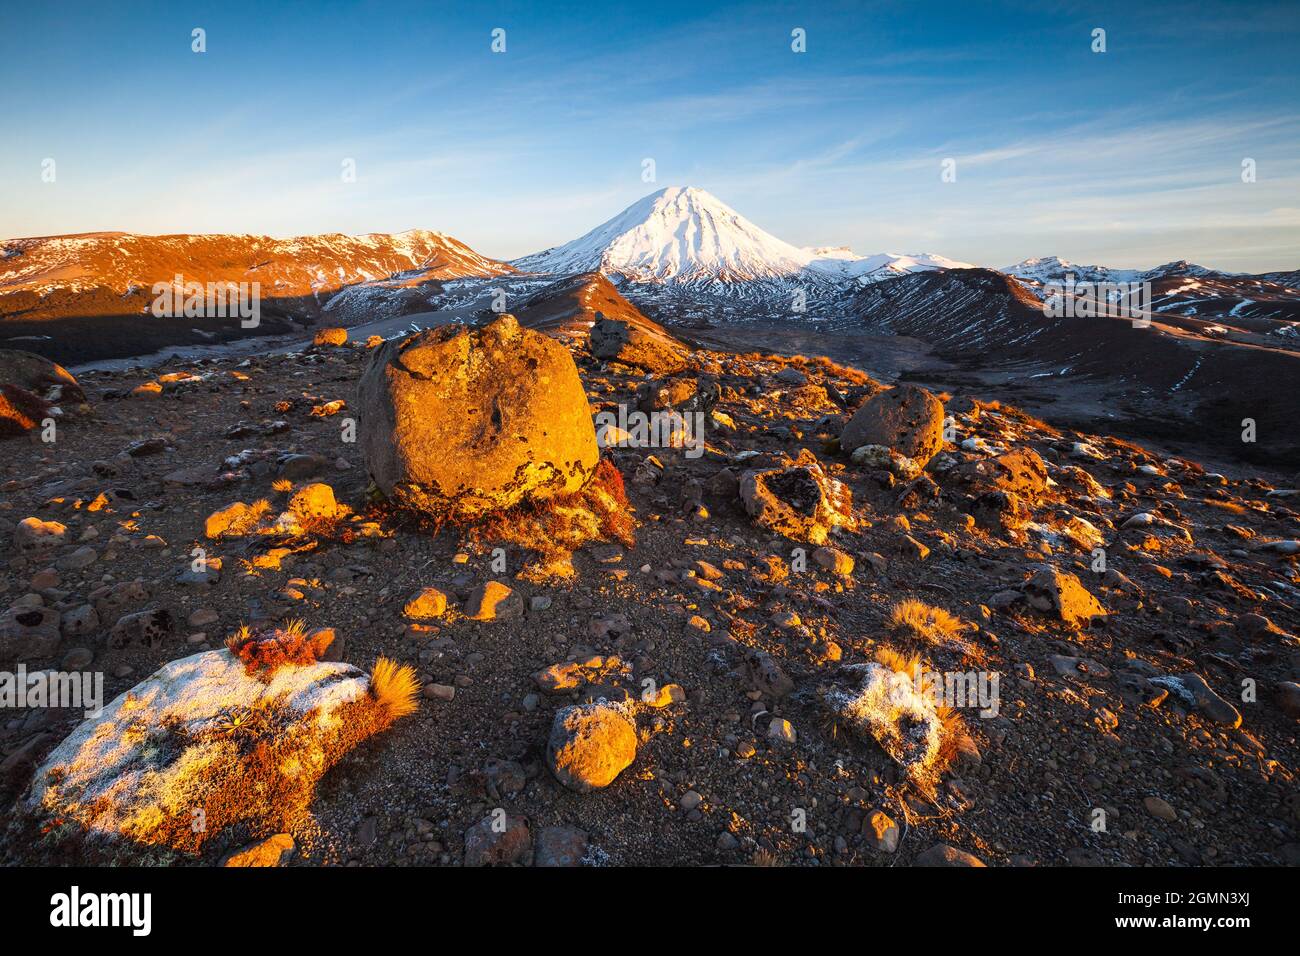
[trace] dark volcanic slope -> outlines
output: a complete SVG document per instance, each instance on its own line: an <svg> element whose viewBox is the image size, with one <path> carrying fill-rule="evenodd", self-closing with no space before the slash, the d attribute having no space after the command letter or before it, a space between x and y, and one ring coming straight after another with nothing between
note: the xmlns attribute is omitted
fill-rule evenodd
<svg viewBox="0 0 1300 956"><path fill-rule="evenodd" d="M560 279L532 295L513 311L517 319L525 326L559 336L585 336L599 312L607 318L620 320L657 335L669 335L664 328L647 317L621 294L603 274L591 272Z"/></svg>
<svg viewBox="0 0 1300 956"><path fill-rule="evenodd" d="M1053 376L1063 390L1072 380L1100 384L1112 391L1115 405L1125 404L1135 433L1156 437L1195 437L1235 458L1291 465L1300 464L1300 399L1300 354L1285 348L1259 345L1260 337L1220 338L1203 334L1203 323L1157 313L1150 328L1135 328L1130 319L1047 317L1036 297L1017 281L999 272L979 269L916 274L869 286L856 295L850 308L858 324L871 333L908 335L931 343L941 357L965 367L980 370L1026 368L1025 375ZM1256 442L1242 442L1243 420L1255 421Z"/></svg>

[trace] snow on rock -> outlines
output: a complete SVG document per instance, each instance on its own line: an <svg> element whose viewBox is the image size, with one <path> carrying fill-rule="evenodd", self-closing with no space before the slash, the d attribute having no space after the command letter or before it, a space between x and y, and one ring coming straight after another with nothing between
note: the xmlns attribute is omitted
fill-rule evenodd
<svg viewBox="0 0 1300 956"><path fill-rule="evenodd" d="M962 269L977 268L972 264L927 253L906 254L882 253L860 257L844 247L834 249L803 249L810 257L808 268L840 279L854 279L861 283L874 282L910 273L946 269Z"/></svg>

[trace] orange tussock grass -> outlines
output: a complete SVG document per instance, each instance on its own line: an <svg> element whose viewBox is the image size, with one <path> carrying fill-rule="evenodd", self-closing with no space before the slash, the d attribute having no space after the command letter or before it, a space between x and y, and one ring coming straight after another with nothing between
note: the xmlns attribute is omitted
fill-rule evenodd
<svg viewBox="0 0 1300 956"><path fill-rule="evenodd" d="M376 660L370 682L370 692L373 697L386 711L393 720L415 712L418 708L418 695L421 687L414 668L408 665L400 665L389 659L381 657Z"/></svg>
<svg viewBox="0 0 1300 956"><path fill-rule="evenodd" d="M817 368L837 378L859 385L875 384L873 380L864 372L856 368L844 365L824 356L805 356L800 353L789 357L788 364L806 371L810 368Z"/></svg>
<svg viewBox="0 0 1300 956"><path fill-rule="evenodd" d="M931 645L939 645L957 640L963 626L959 619L945 610L914 599L906 599L895 604L890 615L889 626L896 632Z"/></svg>
<svg viewBox="0 0 1300 956"><path fill-rule="evenodd" d="M923 601L908 598L895 604L890 615L888 626L897 637L917 641L928 646L946 648L960 652L964 656L981 662L984 657L982 649L968 641L962 636L969 626L944 609L927 604Z"/></svg>

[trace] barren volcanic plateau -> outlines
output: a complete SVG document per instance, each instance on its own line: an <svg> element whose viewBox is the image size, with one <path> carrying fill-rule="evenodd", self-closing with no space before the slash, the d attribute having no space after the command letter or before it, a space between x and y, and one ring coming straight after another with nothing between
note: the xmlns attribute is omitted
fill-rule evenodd
<svg viewBox="0 0 1300 956"><path fill-rule="evenodd" d="M927 253L859 255L843 247L796 247L773 237L702 189L672 187L652 194L570 243L504 263L437 232L293 238L108 234L8 240L0 263L0 420L8 451L0 468L0 534L9 546L0 586L0 665L34 675L0 727L1 856L8 863L295 865L1282 865L1300 861L1295 779L1300 708L1300 449L1294 275L1240 276L1177 262L1141 272L1037 258L997 271ZM158 314L158 298L194 287L253 291L254 327L227 313ZM1063 282L1071 303L1107 284L1151 288L1142 311L1122 316L1059 313ZM28 695L69 689L55 677L88 675L86 706L47 706Z"/></svg>

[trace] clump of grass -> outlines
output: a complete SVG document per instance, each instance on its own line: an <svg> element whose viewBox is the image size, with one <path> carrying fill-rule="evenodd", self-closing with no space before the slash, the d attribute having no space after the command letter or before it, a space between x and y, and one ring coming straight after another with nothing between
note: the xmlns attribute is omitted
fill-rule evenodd
<svg viewBox="0 0 1300 956"><path fill-rule="evenodd" d="M327 629L308 634L305 622L300 619L293 619L280 626L254 632L245 625L227 640L226 646L244 665L247 674L267 680L281 667L310 665L318 662L328 648L333 636Z"/></svg>
<svg viewBox="0 0 1300 956"><path fill-rule="evenodd" d="M409 665L400 665L389 659L381 657L376 662L370 679L370 693L393 720L415 712L418 708L418 695L420 691L420 684L413 667Z"/></svg>
<svg viewBox="0 0 1300 956"><path fill-rule="evenodd" d="M273 481L272 485L272 489L279 493L287 493L292 491L293 487L293 483L290 479L280 478Z"/></svg>
<svg viewBox="0 0 1300 956"><path fill-rule="evenodd" d="M858 369L844 365L824 356L815 356L809 357L801 354L797 354L788 358L788 363L805 371L811 368L817 368L837 378L859 385L873 384L873 380L864 372Z"/></svg>
<svg viewBox="0 0 1300 956"><path fill-rule="evenodd" d="M915 680L919 672L921 664L921 657L918 653L906 654L888 645L882 645L876 649L875 656L878 663L894 672L906 674L910 678Z"/></svg>
<svg viewBox="0 0 1300 956"><path fill-rule="evenodd" d="M976 662L984 661L984 651L963 636L972 626L946 610L915 599L904 599L893 606L888 623L889 629L900 639L909 640L931 647L953 650Z"/></svg>
<svg viewBox="0 0 1300 956"><path fill-rule="evenodd" d="M906 599L895 604L890 615L889 626L895 632L929 645L941 645L951 643L957 640L963 629L960 619L943 609L916 599Z"/></svg>

